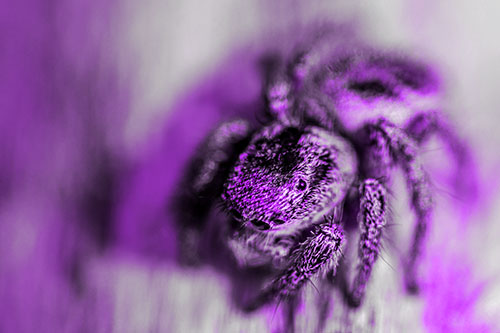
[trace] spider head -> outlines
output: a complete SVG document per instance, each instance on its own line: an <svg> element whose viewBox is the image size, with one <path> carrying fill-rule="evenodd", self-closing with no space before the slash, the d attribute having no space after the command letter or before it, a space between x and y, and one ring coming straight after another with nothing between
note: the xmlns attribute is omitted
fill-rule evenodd
<svg viewBox="0 0 500 333"><path fill-rule="evenodd" d="M245 151L240 155L225 184L222 196L223 203L234 219L240 222L240 228L265 232L284 230L296 230L305 228L319 219L343 200L345 193L352 182L356 171L356 159L351 147L344 139L317 127L311 126L303 128L289 127L276 123L264 128L253 137Z"/></svg>

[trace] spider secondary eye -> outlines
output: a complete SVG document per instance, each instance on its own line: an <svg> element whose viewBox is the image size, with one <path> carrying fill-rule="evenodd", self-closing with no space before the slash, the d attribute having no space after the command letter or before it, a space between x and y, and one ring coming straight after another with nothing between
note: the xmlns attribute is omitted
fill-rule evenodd
<svg viewBox="0 0 500 333"><path fill-rule="evenodd" d="M307 188L307 184L305 180L301 179L300 179L297 184L296 188L298 189L296 190L303 191Z"/></svg>
<svg viewBox="0 0 500 333"><path fill-rule="evenodd" d="M230 212L233 217L238 220L241 220L242 218L241 212L240 214L237 210L232 209Z"/></svg>
<svg viewBox="0 0 500 333"><path fill-rule="evenodd" d="M270 225L267 223L263 221L256 219L255 219L250 222L255 226L255 227L261 230L266 230L270 229Z"/></svg>
<svg viewBox="0 0 500 333"><path fill-rule="evenodd" d="M281 225L285 223L285 221L280 219L274 219L273 222L277 225Z"/></svg>

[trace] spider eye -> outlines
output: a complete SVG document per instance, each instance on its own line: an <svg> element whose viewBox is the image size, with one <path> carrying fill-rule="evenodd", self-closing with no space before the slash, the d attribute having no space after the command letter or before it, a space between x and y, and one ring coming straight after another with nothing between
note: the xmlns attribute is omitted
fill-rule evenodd
<svg viewBox="0 0 500 333"><path fill-rule="evenodd" d="M273 220L274 224L279 225L281 225L285 223L285 221L281 219L275 219Z"/></svg>
<svg viewBox="0 0 500 333"><path fill-rule="evenodd" d="M298 181L296 186L297 190L302 191L304 191L307 187L307 182L303 179L299 179L299 181Z"/></svg>
<svg viewBox="0 0 500 333"><path fill-rule="evenodd" d="M231 209L230 212L233 217L238 220L241 220L243 218L241 214L242 213L240 213L236 210L235 209Z"/></svg>
<svg viewBox="0 0 500 333"><path fill-rule="evenodd" d="M269 230L271 227L268 223L261 220L255 219L250 221L257 229L262 230Z"/></svg>

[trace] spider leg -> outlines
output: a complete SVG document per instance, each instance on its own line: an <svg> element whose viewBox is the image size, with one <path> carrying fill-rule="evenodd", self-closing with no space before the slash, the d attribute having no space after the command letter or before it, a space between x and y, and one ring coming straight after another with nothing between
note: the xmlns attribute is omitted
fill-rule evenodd
<svg viewBox="0 0 500 333"><path fill-rule="evenodd" d="M342 250L344 242L344 234L341 227L337 224L326 223L316 227L313 231L311 236L304 241L292 254L291 262L288 268L279 276L275 279L259 294L257 298L246 307L246 311L252 311L271 301L276 298L280 300L289 299L296 296L298 292L308 280L316 276L321 276L333 271L334 275L342 254Z"/></svg>
<svg viewBox="0 0 500 333"><path fill-rule="evenodd" d="M292 81L288 75L284 64L280 56L276 55L269 55L262 58L260 64L264 83L263 85L264 89L263 93L267 106L267 115L271 117L271 119L276 119L285 124L289 124L292 120L290 116L293 108L294 101L293 97L295 93L293 90Z"/></svg>
<svg viewBox="0 0 500 333"><path fill-rule="evenodd" d="M360 305L365 293L367 283L371 275L372 270L380 251L381 243L382 229L386 224L386 210L387 208L385 187L378 181L374 179L366 179L360 186L359 190L360 194L360 209L358 218L361 231L358 252L359 262L348 301L350 305L356 307Z"/></svg>
<svg viewBox="0 0 500 333"><path fill-rule="evenodd" d="M411 121L406 128L407 133L419 143L421 143L428 139L432 134L436 134L447 147L451 153L456 166L455 173L453 180L453 185L458 194L463 198L472 199L477 198L477 172L473 157L469 147L462 138L460 138L448 120L441 114L437 112L429 112L420 114Z"/></svg>
<svg viewBox="0 0 500 333"><path fill-rule="evenodd" d="M332 112L336 107L330 98L322 91L323 87L318 84L316 76L323 76L328 75L329 71L328 63L333 59L337 58L339 47L339 37L331 32L326 32L315 37L312 41L296 51L294 56L289 63L287 70L295 95L301 97L297 98L295 111L300 117L307 118L307 121L320 124L327 129L342 132L344 131L342 123L338 121L336 114ZM342 56L342 61L350 62L350 56Z"/></svg>
<svg viewBox="0 0 500 333"><path fill-rule="evenodd" d="M179 260L185 264L196 264L198 260L197 251L201 232L215 198L221 193L221 188L229 167L250 133L249 124L243 120L233 120L221 124L208 136L200 147L191 162L181 186L181 192L176 199L176 208L179 231Z"/></svg>
<svg viewBox="0 0 500 333"><path fill-rule="evenodd" d="M281 123L296 125L305 117L329 129L341 127L334 114L330 110L335 107L330 100L322 93L314 81L314 75L333 56L337 53L340 45L338 35L327 31L315 37L313 41L297 50L288 63L284 64L280 56L270 56L263 58L261 62L264 79L264 94L268 107L268 111L273 119L278 119Z"/></svg>
<svg viewBox="0 0 500 333"><path fill-rule="evenodd" d="M326 67L331 64L332 59L336 59L340 58L342 62L347 59L343 57L345 55L346 45L355 46L352 42L354 39L353 31L349 29L343 29L338 26L333 29L329 28L319 30L305 43L295 50L294 55L289 64L288 70L296 86L300 88L308 81L313 80L312 76L322 68Z"/></svg>
<svg viewBox="0 0 500 333"><path fill-rule="evenodd" d="M416 217L416 222L411 245L405 269L405 282L407 290L411 292L418 292L417 273L417 266L423 250L423 246L431 218L433 207L433 201L429 179L418 158L417 153L417 145L412 139L408 137L404 131L386 121L382 120L376 126L384 135L389 143L392 152L405 173L407 180L407 186L411 194L411 204L414 210Z"/></svg>

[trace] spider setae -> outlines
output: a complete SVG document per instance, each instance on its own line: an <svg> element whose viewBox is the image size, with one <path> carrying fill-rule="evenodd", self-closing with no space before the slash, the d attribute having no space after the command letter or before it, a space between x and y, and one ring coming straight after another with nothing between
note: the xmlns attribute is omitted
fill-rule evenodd
<svg viewBox="0 0 500 333"><path fill-rule="evenodd" d="M181 227L180 251L184 260L193 260L196 244L211 206L218 201L229 218L230 223L222 223L218 226L225 244L240 267L263 266L273 270L274 276L247 309L254 309L272 300L292 297L313 277L333 277L341 260L345 240L344 225L354 218L359 225L358 261L352 281L348 281L347 300L350 305L357 306L362 302L371 273L381 250L381 237L387 223L388 209L387 189L390 185L392 171L397 165L405 173L416 222L404 266L404 281L409 292L418 290L417 268L433 209L433 197L429 179L419 159L418 149L430 135L436 134L447 144L457 165L458 187L463 188L471 166L466 145L455 133L443 114L439 102L440 90L436 74L426 65L402 55L376 51L365 47L347 47L333 43L319 43L295 53L287 62L274 57L264 61L264 95L267 107L266 120L261 127L252 127L248 121L239 119L220 124L206 139L192 163L186 182Z"/></svg>

